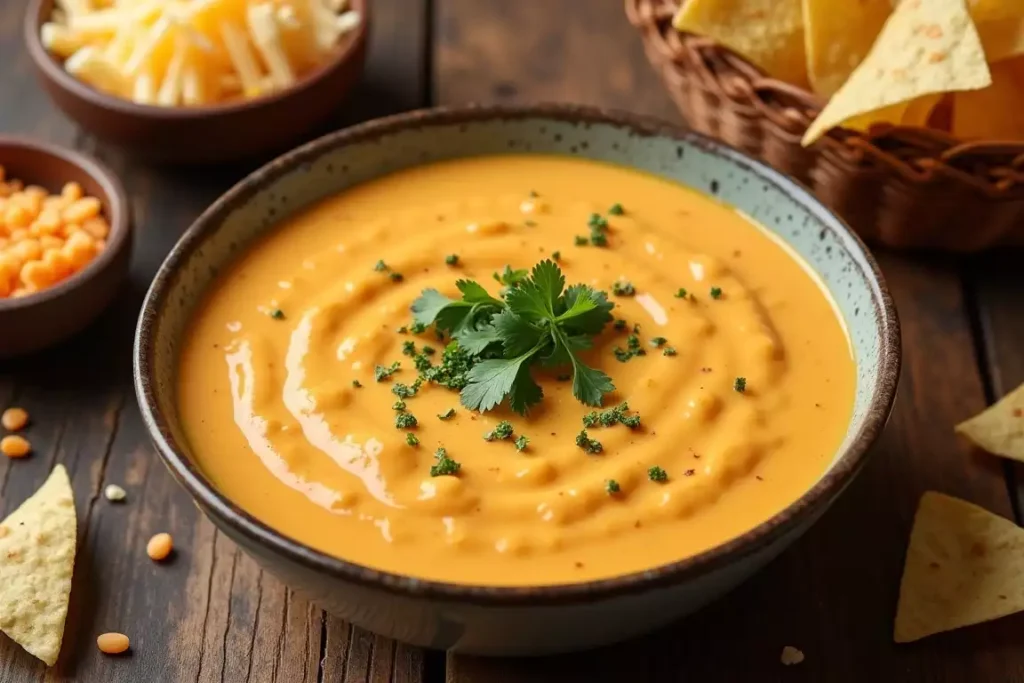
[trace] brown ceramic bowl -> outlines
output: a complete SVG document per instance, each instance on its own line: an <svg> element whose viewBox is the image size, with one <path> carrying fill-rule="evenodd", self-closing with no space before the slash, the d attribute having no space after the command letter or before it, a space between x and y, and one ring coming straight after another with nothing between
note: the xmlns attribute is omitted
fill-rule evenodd
<svg viewBox="0 0 1024 683"><path fill-rule="evenodd" d="M39 29L52 13L55 0L29 0L24 28L27 47L41 82L57 106L71 119L100 138L123 147L130 153L145 160L172 163L216 163L256 156L286 148L326 121L359 80L364 67L369 25L369 0L351 0L352 8L360 13L361 23L345 36L330 61L306 76L291 88L252 100L230 102L216 106L170 108L138 104L106 94L79 81L64 71L61 60L53 56L42 46Z"/></svg>
<svg viewBox="0 0 1024 683"><path fill-rule="evenodd" d="M24 297L0 299L0 358L31 352L54 344L80 331L110 303L128 270L131 248L131 235L128 197L117 177L99 163L79 153L48 144L12 137L0 136L0 162L9 178L22 180L26 185L35 184L57 194L66 182L79 182L87 195L101 199L104 214L111 226L106 249L82 270L57 285Z"/></svg>
<svg viewBox="0 0 1024 683"><path fill-rule="evenodd" d="M901 351L898 319L877 264L859 239L808 191L780 173L714 140L633 115L566 105L543 105L530 107L475 107L412 112L362 124L327 136L280 157L240 182L197 219L170 253L155 278L143 306L135 338L134 369L140 412L165 464L217 527L267 569L341 618L364 628L417 645L481 655L534 655L589 648L638 635L694 611L757 571L811 526L856 476L888 417L896 391ZM387 572L326 554L283 534L226 498L193 458L177 403L179 355L192 315L220 273L291 214L367 180L430 162L511 151L565 155L620 164L681 184L735 206L794 251L826 287L847 327L858 368L855 402L844 442L832 455L827 472L798 499L757 526L706 551L631 574L578 583L511 587L461 584L417 578L418 568L410 565L408 574Z"/></svg>

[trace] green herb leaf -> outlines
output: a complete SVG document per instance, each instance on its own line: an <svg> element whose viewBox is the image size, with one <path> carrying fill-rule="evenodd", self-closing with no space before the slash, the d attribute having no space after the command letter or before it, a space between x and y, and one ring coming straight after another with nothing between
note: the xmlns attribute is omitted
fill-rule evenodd
<svg viewBox="0 0 1024 683"><path fill-rule="evenodd" d="M269 315L270 317L276 320L284 320L285 316L284 312L278 308L270 310Z"/></svg>
<svg viewBox="0 0 1024 683"><path fill-rule="evenodd" d="M452 300L435 289L427 289L422 291L420 296L414 301L411 307L413 314L414 320L421 325L428 325L433 324L438 315L443 310L447 307L456 303Z"/></svg>
<svg viewBox="0 0 1024 683"><path fill-rule="evenodd" d="M624 280L618 280L612 284L612 293L617 296L621 296L625 297L634 296L636 292L635 288L631 282Z"/></svg>
<svg viewBox="0 0 1024 683"><path fill-rule="evenodd" d="M734 390L741 393L746 391L747 382L745 377L737 377L734 382Z"/></svg>
<svg viewBox="0 0 1024 683"><path fill-rule="evenodd" d="M456 410L454 408L450 408L449 410L444 413L436 415L438 418L443 421L449 420L451 418L456 414Z"/></svg>
<svg viewBox="0 0 1024 683"><path fill-rule="evenodd" d="M608 376L585 365L576 353L592 346L592 340L611 319L612 304L604 293L583 285L566 288L564 275L553 260L542 260L529 272L508 268L494 278L507 286L503 300L496 299L475 281L461 280L455 284L464 297L459 300L451 300L435 290L425 290L412 306L418 324L434 324L438 330L450 329L460 356L457 363L450 345L440 367L418 367L425 379L448 387L462 389L461 403L471 409L488 411L507 398L512 409L522 414L543 398L542 390L530 374L530 367L537 362L553 365L571 365L573 369L573 391L577 399L590 405L600 405L602 395L614 388ZM444 368L448 360L453 367Z"/></svg>
<svg viewBox="0 0 1024 683"><path fill-rule="evenodd" d="M563 311L556 320L562 328L572 335L580 334L592 336L596 336L612 318L611 311L614 307L605 294L586 285L579 284L568 287L560 302L560 307Z"/></svg>
<svg viewBox="0 0 1024 683"><path fill-rule="evenodd" d="M484 287L474 281L465 279L456 281L456 286L463 296L463 302L470 304L487 304L497 306L503 306L503 302L491 296ZM524 269L523 273L527 273Z"/></svg>
<svg viewBox="0 0 1024 683"><path fill-rule="evenodd" d="M376 365L374 371L374 376L376 381L381 382L391 377L400 368L400 363L396 361L389 366L384 366Z"/></svg>
<svg viewBox="0 0 1024 683"><path fill-rule="evenodd" d="M352 387L355 388L362 388L362 384L361 383L358 379L354 379L353 381L352 379Z"/></svg>
<svg viewBox="0 0 1024 683"><path fill-rule="evenodd" d="M543 391L530 374L529 365L523 364L520 368L509 395L509 405L517 413L525 415L532 406L540 403L543 398Z"/></svg>
<svg viewBox="0 0 1024 683"><path fill-rule="evenodd" d="M492 319L494 333L500 338L506 357L513 357L521 355L538 346L545 332L525 320L507 308L496 315Z"/></svg>
<svg viewBox="0 0 1024 683"><path fill-rule="evenodd" d="M529 352L514 358L486 360L473 366L467 376L468 383L460 395L461 403L467 408L484 412L496 407L509 394L523 364L531 358L533 353Z"/></svg>
<svg viewBox="0 0 1024 683"><path fill-rule="evenodd" d="M719 299L722 295L722 289L718 287L711 287L710 292L710 296L714 299Z"/></svg>
<svg viewBox="0 0 1024 683"><path fill-rule="evenodd" d="M446 256L445 263L450 266L454 266L458 264L459 260L459 256L453 253Z"/></svg>
<svg viewBox="0 0 1024 683"><path fill-rule="evenodd" d="M606 491L609 495L613 495L619 493L621 489L619 484L615 479L610 479L606 481L605 487Z"/></svg>
<svg viewBox="0 0 1024 683"><path fill-rule="evenodd" d="M414 433L410 432L406 434L406 443L410 446L414 447L419 445L419 439Z"/></svg>
<svg viewBox="0 0 1024 683"><path fill-rule="evenodd" d="M441 476L452 476L457 475L461 468L461 464L449 457L445 448L439 447L435 453L436 463L430 467L430 476L434 477Z"/></svg>
<svg viewBox="0 0 1024 683"><path fill-rule="evenodd" d="M648 476L651 481L660 482L665 482L668 478L667 472L659 466L653 466L648 469Z"/></svg>
<svg viewBox="0 0 1024 683"><path fill-rule="evenodd" d="M412 414L405 412L401 412L395 415L395 427L401 429L408 429L415 428L418 423L416 418Z"/></svg>
<svg viewBox="0 0 1024 683"><path fill-rule="evenodd" d="M416 395L418 391L418 388L408 386L402 383L395 383L391 390L393 394L402 399L410 398Z"/></svg>
<svg viewBox="0 0 1024 683"><path fill-rule="evenodd" d="M494 429L484 434L484 440L488 441L501 440L506 440L511 438L514 432L513 425L508 421L503 420L498 423Z"/></svg>
<svg viewBox="0 0 1024 683"><path fill-rule="evenodd" d="M484 352L491 344L502 342L502 337L495 325L490 325L479 328L460 331L456 336L458 342L469 354L478 355ZM506 311L502 311L499 315L506 313Z"/></svg>
<svg viewBox="0 0 1024 683"><path fill-rule="evenodd" d="M529 443L529 438L524 435L520 435L515 439L514 444L516 449L521 452L526 449Z"/></svg>
<svg viewBox="0 0 1024 683"><path fill-rule="evenodd" d="M585 430L582 430L576 437L575 442L577 446L589 454L598 454L603 451L603 447L601 443L596 440L590 438Z"/></svg>
<svg viewBox="0 0 1024 683"><path fill-rule="evenodd" d="M611 215L617 215L615 216L623 215L625 212L623 206L619 203L615 203L609 208L608 213Z"/></svg>
<svg viewBox="0 0 1024 683"><path fill-rule="evenodd" d="M529 271L526 269L517 269L513 270L510 265L506 265L502 273L494 273L493 278L501 284L509 288L514 288L518 286L529 278Z"/></svg>

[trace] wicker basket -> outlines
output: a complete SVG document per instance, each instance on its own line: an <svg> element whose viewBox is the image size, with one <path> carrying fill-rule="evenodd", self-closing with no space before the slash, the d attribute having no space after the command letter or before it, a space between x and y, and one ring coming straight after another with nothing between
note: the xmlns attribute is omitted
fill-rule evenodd
<svg viewBox="0 0 1024 683"><path fill-rule="evenodd" d="M904 248L934 248L957 251L974 251L998 245L1024 245L1024 143L962 142L938 130L878 125L868 134L836 129L807 149L799 144L802 136L823 105L817 95L768 77L746 60L708 38L677 32L670 23L682 0L624 0L629 21L641 32L648 58L659 73L687 123L696 130L708 134L761 159L802 181L871 243Z"/></svg>

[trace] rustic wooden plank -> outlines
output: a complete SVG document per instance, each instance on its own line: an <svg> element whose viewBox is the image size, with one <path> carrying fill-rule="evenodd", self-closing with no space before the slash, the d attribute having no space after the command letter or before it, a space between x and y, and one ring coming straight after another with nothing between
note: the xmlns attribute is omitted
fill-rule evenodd
<svg viewBox="0 0 1024 683"><path fill-rule="evenodd" d="M1020 261L1021 251L1001 251L977 256L969 260L966 267L968 293L976 307L979 337L979 359L988 373L989 402L993 402L1024 382L1024 279L1021 275ZM1024 465L1007 461L1003 461L1011 480L1011 492L1015 499L1018 523L1024 522Z"/></svg>
<svg viewBox="0 0 1024 683"><path fill-rule="evenodd" d="M137 238L130 278L111 310L75 340L32 357L0 362L0 407L21 404L32 414L33 457L18 462L0 458L0 513L6 514L42 482L55 462L65 463L72 477L79 520L79 549L64 647L58 665L50 671L0 635L0 683L35 681L169 682L233 682L302 683L367 680L417 683L423 679L423 654L367 634L329 617L263 571L201 515L155 456L137 409L131 381L131 340L141 299L157 267L181 233L209 202L244 175L249 167L166 169L141 166L77 130L52 107L34 80L20 34L24 3L0 3L0 92L4 92L0 131L31 135L88 151L118 171L131 195ZM335 126L426 104L428 89L423 56L428 45L430 6L426 2L412 8L402 0L374 1L373 43L365 82L337 118ZM95 635L108 630L125 631L132 639L132 654L118 658L102 657L95 647ZM177 546L172 561L158 565L145 558L145 541L155 532L170 531ZM100 496L105 483L118 483L128 490L128 502L115 506ZM349 652L348 637L371 638L373 648ZM340 677L350 657L358 660Z"/></svg>
<svg viewBox="0 0 1024 683"><path fill-rule="evenodd" d="M949 434L953 422L984 405L982 382L975 365L970 324L956 262L940 260L916 261L885 253L881 261L903 319L905 364L900 396L889 427L860 478L825 517L789 551L733 594L677 625L646 638L585 654L530 660L502 660L449 656L449 683L517 683L692 680L709 681L916 681L1021 680L1024 656L1015 646L1015 633L1024 623L1020 616L899 647L892 644L891 627L906 541L917 500L924 490L935 489L972 500L1002 514L1011 514L1001 467L990 458L978 458ZM442 104L460 100L511 99L572 99L664 116L671 108L616 3L588 3L585 17L571 12L576 2L504 3L499 0L440 0L436 87ZM778 658L785 644L805 651L807 660L797 668L782 667ZM628 76L608 76L618 64L631 71ZM566 37L585 32L586 39L553 40L564 31Z"/></svg>
<svg viewBox="0 0 1024 683"><path fill-rule="evenodd" d="M435 101L442 104L479 101L515 102L526 101L562 101L627 109L678 122L679 116L645 58L639 39L624 17L621 1L581 2L577 0L545 0L541 2L504 2L500 0L436 0L437 32L434 87Z"/></svg>

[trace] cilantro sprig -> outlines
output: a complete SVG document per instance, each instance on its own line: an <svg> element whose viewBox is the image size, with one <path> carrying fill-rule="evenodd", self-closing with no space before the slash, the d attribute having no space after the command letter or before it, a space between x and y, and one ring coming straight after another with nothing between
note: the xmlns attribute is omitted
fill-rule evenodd
<svg viewBox="0 0 1024 683"><path fill-rule="evenodd" d="M475 281L460 280L455 283L462 297L456 301L433 289L424 290L412 306L414 321L449 333L462 351L472 357L474 363L466 373L460 397L465 408L487 412L507 399L511 408L522 415L543 399L542 389L532 377L530 368L537 364L554 367L571 365L574 397L586 405L601 406L603 395L615 389L612 381L603 371L586 366L577 353L593 346L593 340L611 319L612 304L604 293L582 284L567 287L561 269L551 259L537 263L528 275L517 277L521 271L511 271L496 278L507 286L499 299Z"/></svg>

